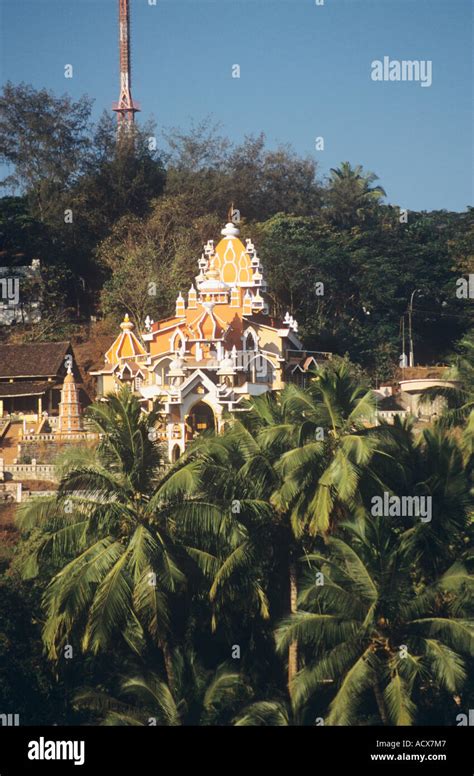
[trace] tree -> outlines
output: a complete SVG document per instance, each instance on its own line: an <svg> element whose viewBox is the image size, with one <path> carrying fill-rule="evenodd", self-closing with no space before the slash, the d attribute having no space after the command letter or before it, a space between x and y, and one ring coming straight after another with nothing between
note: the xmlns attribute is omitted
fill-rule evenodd
<svg viewBox="0 0 474 776"><path fill-rule="evenodd" d="M290 386L279 395L254 397L224 436L205 438L192 448L183 459L181 471L174 476L181 485L187 473L186 501L180 510L180 525L184 530L188 527L194 538L193 555L210 581L210 598L215 615L229 610L230 602L238 598L265 618L269 616L268 597L277 577L288 581L283 600L288 611L296 611L297 595L297 560L303 551L311 550L317 533L326 533L330 525L355 505L361 507L357 486L375 448L375 442L360 432L373 409L371 394L354 383L345 366L321 372L306 392ZM297 646L295 642L289 645L288 674L290 683L297 669ZM165 494L173 494L174 480L172 476L165 486ZM271 601L278 611L282 604L281 594L278 601Z"/></svg>
<svg viewBox="0 0 474 776"><path fill-rule="evenodd" d="M446 370L445 379L454 382L453 386L439 386L428 389L424 392L421 401L422 405L437 399L444 400L444 408L440 422L444 425L463 425L470 417L474 410L474 329L470 329L457 345L457 351L452 358L454 362L450 369Z"/></svg>
<svg viewBox="0 0 474 776"><path fill-rule="evenodd" d="M422 521L415 515L404 519L398 527L403 533L404 550L411 555L426 583L438 578L458 559L466 558L472 541L472 529L470 512L473 506L470 473L463 451L472 441L472 433L467 429L463 440L439 423L425 428L421 432L415 430L413 418L401 420L397 418L393 424L382 424L374 431L379 441L379 452L375 453L372 461L373 479L364 489L363 498L367 511L371 510L371 498L376 495L383 497L383 490L391 495L429 498L431 503L429 520Z"/></svg>
<svg viewBox="0 0 474 776"><path fill-rule="evenodd" d="M413 566L401 546L400 538L391 529L385 518L377 518L368 522L364 531L353 525L344 525L346 540L336 537L329 538L324 552L307 555L308 571L307 582L300 596L300 611L281 623L276 632L278 649L283 652L294 639L299 640L305 651L305 665L294 679L291 688L293 702L296 708L328 683L332 683L334 693L325 721L328 725L362 725L370 712L370 694L374 699L381 724L408 725L417 722L424 697L438 693L446 699L461 692L466 679L466 659L474 655L474 622L468 615L474 589L474 578L458 561L432 584L419 591ZM321 585L318 573L324 577Z"/></svg>
<svg viewBox="0 0 474 776"><path fill-rule="evenodd" d="M0 159L15 169L2 184L19 188L30 197L32 214L43 222L57 212L58 200L77 179L82 169L90 145L89 124L92 100L85 95L75 102L67 95L57 97L46 89L36 90L31 86L23 83L16 86L7 81L0 96Z"/></svg>
<svg viewBox="0 0 474 776"><path fill-rule="evenodd" d="M153 200L162 194L166 175L163 162L157 144L155 124L149 122L142 126L134 125L133 131L125 135L117 142L117 122L105 111L93 129L90 147L83 174L73 188L71 206L76 213L75 230L82 239L84 231L91 243L91 248L108 235L113 224L123 217L145 217L150 210Z"/></svg>
<svg viewBox="0 0 474 776"><path fill-rule="evenodd" d="M41 624L38 616L39 590L11 575L2 575L0 582L0 696L2 700L2 714L19 715L19 725L40 725L57 723L64 721L63 710L64 686L55 682L54 672L42 653L41 632Z"/></svg>
<svg viewBox="0 0 474 776"><path fill-rule="evenodd" d="M318 210L322 202L321 187L316 180L316 163L312 158L299 158L289 146L281 146L275 150L266 149L264 134L246 137L242 144L234 145L219 134L219 127L207 121L193 127L187 134L175 128L165 133L165 138L171 149L167 165L167 179L166 192L170 195L183 194L190 203L195 216L213 212L223 217L232 201L242 212L242 216L250 220L267 218L278 212L308 214Z"/></svg>
<svg viewBox="0 0 474 776"><path fill-rule="evenodd" d="M118 699L111 697L108 692L91 688L83 688L76 696L75 703L80 708L86 708L100 714L104 725L141 726L153 725L166 726L195 725L207 726L228 724L238 709L253 694L249 684L234 667L224 663L213 670L206 670L192 650L183 651L175 649L172 656L173 670L173 686L165 684L156 673L139 671L133 675L124 677L120 685L120 695Z"/></svg>
<svg viewBox="0 0 474 776"><path fill-rule="evenodd" d="M125 387L118 395L110 394L106 403L99 403L88 408L89 421L102 437L97 449L76 449L64 458L57 496L27 502L20 510L18 525L25 532L39 525L44 537L27 570L31 576L37 571L36 563L51 561L60 569L47 587L44 597L46 620L43 637L50 658L57 660L68 638L80 638L82 650L96 654L111 648L114 643L125 644L138 655L151 643L162 650L166 669L171 671L168 641L171 628L170 600L183 588L185 578L176 561L175 549L169 527L167 507L158 492L163 474L160 469L161 453L149 434L156 420L156 411L146 415L141 412L138 400Z"/></svg>
<svg viewBox="0 0 474 776"><path fill-rule="evenodd" d="M373 393L355 380L346 363L340 362L334 367L329 366L316 373L305 390L293 385L288 386L283 395L286 417L297 427L300 444L282 455L277 466L281 479L281 486L272 497L272 502L280 511L289 511L294 531L307 529L312 536L319 534L326 535L336 523L350 512L357 514L363 511L361 488L362 478L370 475L370 464L378 443L368 427L373 419L375 407Z"/></svg>
<svg viewBox="0 0 474 776"><path fill-rule="evenodd" d="M372 172L364 172L361 164L353 168L349 162L342 162L339 168L331 168L327 198L332 217L337 223L344 227L351 226L366 219L386 194L381 186L371 186L379 178Z"/></svg>
<svg viewBox="0 0 474 776"><path fill-rule="evenodd" d="M221 225L213 216L196 217L189 209L188 203L184 196L163 196L154 202L148 217L125 216L115 223L106 239L101 242L96 252L98 266L105 281L100 296L102 311L117 319L126 311L140 324L148 313L156 320L174 314L177 292L185 293L194 281L197 270L196 262L189 257L197 256L209 234L217 232Z"/></svg>
<svg viewBox="0 0 474 776"><path fill-rule="evenodd" d="M271 614L267 592L271 587L270 579L278 577L278 593L272 603L277 609L290 607L290 599L294 601L294 543L289 522L277 517L269 499L280 482L274 464L287 444L286 435L291 436L291 429L284 421L278 397L264 396L253 399L245 416L233 422L231 427L224 435L203 437L194 444L181 460L181 468L166 482L164 493L169 497L181 492L185 500L179 510L179 526L189 553L198 565L206 581L214 629L222 622L229 623L233 635L241 627L241 623L249 618L255 622L256 616L265 623ZM289 674L295 669L294 648L290 654Z"/></svg>
<svg viewBox="0 0 474 776"><path fill-rule="evenodd" d="M14 267L20 265L30 264L33 259L39 259L44 260L51 250L48 241L47 229L30 214L26 196L20 197L5 196L0 198L0 239L2 246L1 262L3 266Z"/></svg>

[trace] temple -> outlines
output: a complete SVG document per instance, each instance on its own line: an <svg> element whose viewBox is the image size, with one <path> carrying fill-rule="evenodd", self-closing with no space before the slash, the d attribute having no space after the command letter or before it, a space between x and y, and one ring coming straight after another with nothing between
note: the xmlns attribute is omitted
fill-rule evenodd
<svg viewBox="0 0 474 776"><path fill-rule="evenodd" d="M281 390L289 380L304 384L306 374L331 354L305 351L299 338L297 322L287 313L282 321L270 315L261 263L251 239L241 242L237 225L230 220L221 231L222 238L215 247L213 240L208 241L198 262L199 271L185 298L180 291L177 298L175 313L172 317L156 322L146 318L145 329L140 338L134 333L132 322L125 316L120 333L105 355L105 366L91 373L97 378L97 397L102 397L128 383L149 410L157 399L162 407L163 423L158 431L167 448L169 459L176 460L184 450L187 442L206 430L222 430L226 418L244 409L244 399L270 391Z"/></svg>

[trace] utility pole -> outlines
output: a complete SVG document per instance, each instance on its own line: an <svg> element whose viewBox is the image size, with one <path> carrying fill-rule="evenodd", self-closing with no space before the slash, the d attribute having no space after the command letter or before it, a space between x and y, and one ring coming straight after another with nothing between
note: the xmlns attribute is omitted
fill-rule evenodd
<svg viewBox="0 0 474 776"><path fill-rule="evenodd" d="M120 90L118 102L113 104L113 109L117 114L119 133L124 129L128 130L133 126L135 113L140 110L138 104L133 101L131 91L131 60L130 37L130 17L129 0L118 0L119 4L119 51L120 73Z"/></svg>
<svg viewBox="0 0 474 776"><path fill-rule="evenodd" d="M412 367L414 366L414 356L413 335L412 326L413 304L413 300L416 293L420 291L420 289L415 289L411 294L408 312L409 320L409 345L410 349L409 356L409 366Z"/></svg>

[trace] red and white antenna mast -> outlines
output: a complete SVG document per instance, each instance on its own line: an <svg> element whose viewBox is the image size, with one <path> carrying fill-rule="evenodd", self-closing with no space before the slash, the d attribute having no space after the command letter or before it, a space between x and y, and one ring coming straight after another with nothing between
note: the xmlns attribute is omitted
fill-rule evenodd
<svg viewBox="0 0 474 776"><path fill-rule="evenodd" d="M130 43L130 19L129 0L119 0L119 40L120 62L120 94L118 102L113 104L113 109L117 114L119 130L123 128L129 128L133 126L135 113L140 110L139 105L133 101L131 93L131 66Z"/></svg>

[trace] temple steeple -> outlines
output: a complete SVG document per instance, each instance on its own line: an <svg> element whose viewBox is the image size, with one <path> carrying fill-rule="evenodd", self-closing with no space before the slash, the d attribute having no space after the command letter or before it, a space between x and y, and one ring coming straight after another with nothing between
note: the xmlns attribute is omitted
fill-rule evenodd
<svg viewBox="0 0 474 776"><path fill-rule="evenodd" d="M59 404L59 413L57 431L58 435L65 436L79 432L83 430L82 408L79 399L79 392L73 376L71 364L69 363L67 371L61 391L61 400Z"/></svg>

